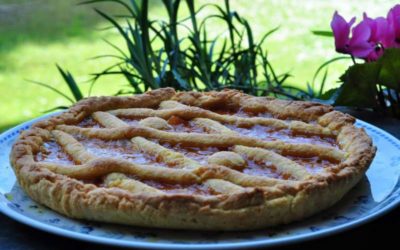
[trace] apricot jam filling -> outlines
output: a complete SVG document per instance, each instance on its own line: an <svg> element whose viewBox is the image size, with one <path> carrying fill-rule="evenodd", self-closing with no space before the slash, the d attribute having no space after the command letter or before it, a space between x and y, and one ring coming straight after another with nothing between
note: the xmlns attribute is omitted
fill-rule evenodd
<svg viewBox="0 0 400 250"><path fill-rule="evenodd" d="M335 161L332 159L320 159L322 158L316 156L314 157L301 157L295 156L285 155L285 157L305 167L308 172L313 173L318 173L322 171L326 168L329 168L334 166L338 164L340 162Z"/></svg>
<svg viewBox="0 0 400 250"><path fill-rule="evenodd" d="M130 126L139 126L140 119L141 120L143 119L141 118L129 118L119 117L119 119L123 121L129 125Z"/></svg>
<svg viewBox="0 0 400 250"><path fill-rule="evenodd" d="M158 180L146 179L139 178L138 176L132 175L127 175L128 178L139 181L151 187L155 188L168 194L176 194L199 195L216 195L221 194L202 184L194 183L172 183ZM101 187L106 187L105 180L105 176L93 179L82 179L80 180L86 184L92 184Z"/></svg>
<svg viewBox="0 0 400 250"><path fill-rule="evenodd" d="M232 107L220 106L216 106L218 107L213 107L209 109L210 111L223 115L232 115L240 117L258 117L273 118L274 116L270 113L266 112L266 110L255 111L243 109L243 108Z"/></svg>
<svg viewBox="0 0 400 250"><path fill-rule="evenodd" d="M154 156L147 154L143 153L139 150L135 149L130 140L111 140L107 141L98 139L90 138L77 138L81 144L85 147L88 152L99 157L103 157L120 158L130 161L137 164L151 165L160 166L166 166L166 164L161 162Z"/></svg>
<svg viewBox="0 0 400 250"><path fill-rule="evenodd" d="M185 157L192 159L203 165L207 165L208 157L217 152L226 150L224 149L226 148L212 147L192 147L182 146L178 144L174 145L168 144L168 143L161 144L161 145L176 152L182 153Z"/></svg>
<svg viewBox="0 0 400 250"><path fill-rule="evenodd" d="M102 126L98 123L90 116L85 118L82 121L76 125L79 127L86 128L101 128Z"/></svg>
<svg viewBox="0 0 400 250"><path fill-rule="evenodd" d="M155 180L139 180L142 182L150 186L167 193L182 194L206 195L213 195L218 194L205 185L195 183L189 184L170 183L157 181Z"/></svg>
<svg viewBox="0 0 400 250"><path fill-rule="evenodd" d="M40 148L38 153L34 155L34 160L38 162L52 162L61 164L65 165L69 165L74 164L73 158L68 155L68 154L64 152L60 145L56 142L52 140L50 141L44 142L42 146Z"/></svg>
<svg viewBox="0 0 400 250"><path fill-rule="evenodd" d="M167 120L168 124L173 128L169 131L174 132L193 133L205 133L205 130L202 128L196 125L193 121L189 120L186 120L177 116L172 116Z"/></svg>
<svg viewBox="0 0 400 250"><path fill-rule="evenodd" d="M291 175L287 173L282 173L277 170L277 167L270 162L266 161L256 161L248 159L246 159L247 163L247 167L246 167L241 171L242 173L257 176L264 176L279 179L285 179L283 180L293 179Z"/></svg>
<svg viewBox="0 0 400 250"><path fill-rule="evenodd" d="M272 141L278 140L290 143L305 143L312 144L329 146L338 148L335 138L331 137L316 135L311 135L296 133L288 129L278 129L273 127L258 125L253 126L248 128L235 126L237 125L223 124L228 128L244 136L256 138L263 140Z"/></svg>

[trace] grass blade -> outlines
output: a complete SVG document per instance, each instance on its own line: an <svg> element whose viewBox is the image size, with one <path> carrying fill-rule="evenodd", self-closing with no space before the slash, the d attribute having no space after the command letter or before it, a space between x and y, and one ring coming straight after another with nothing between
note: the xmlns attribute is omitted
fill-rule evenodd
<svg viewBox="0 0 400 250"><path fill-rule="evenodd" d="M63 78L67 84L74 97L76 101L83 99L83 96L76 82L70 73L63 70L60 66L56 64L56 66L58 69Z"/></svg>
<svg viewBox="0 0 400 250"><path fill-rule="evenodd" d="M328 67L325 71L320 87L320 89L318 94L318 98L320 98L322 96L324 88L328 73Z"/></svg>
<svg viewBox="0 0 400 250"><path fill-rule="evenodd" d="M350 57L344 56L339 56L341 57L337 57L329 60L325 62L321 65L319 67L316 71L314 75L312 80L312 84L311 84L313 88L315 87L314 84L317 77L320 72L323 68L336 61L346 59L351 59Z"/></svg>
<svg viewBox="0 0 400 250"><path fill-rule="evenodd" d="M128 4L121 0L87 0L89 1L85 1L78 3L78 5L93 4L93 3L106 2L112 2L117 3L121 5L127 9L132 16L132 17L136 18L138 12L135 13L131 7Z"/></svg>
<svg viewBox="0 0 400 250"><path fill-rule="evenodd" d="M72 104L75 103L74 100L69 97L57 89L45 83L40 82L26 79L26 81L36 84L49 89L53 91L66 99L72 103Z"/></svg>
<svg viewBox="0 0 400 250"><path fill-rule="evenodd" d="M311 32L315 35L327 37L333 37L333 32L331 31L321 31L315 30L317 31L313 31Z"/></svg>

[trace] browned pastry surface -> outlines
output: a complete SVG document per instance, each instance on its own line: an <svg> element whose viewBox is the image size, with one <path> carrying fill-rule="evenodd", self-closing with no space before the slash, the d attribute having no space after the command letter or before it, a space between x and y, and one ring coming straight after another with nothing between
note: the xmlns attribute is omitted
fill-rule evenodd
<svg viewBox="0 0 400 250"><path fill-rule="evenodd" d="M280 100L271 98L249 96L238 91L228 90L217 92L176 92L169 87L130 97L93 97L82 100L68 110L57 116L40 121L21 134L12 149L11 161L20 185L32 199L70 217L84 219L159 228L214 230L249 230L286 223L305 218L332 205L342 198L362 177L372 161L376 150L365 131L354 126L354 118L317 103Z"/></svg>

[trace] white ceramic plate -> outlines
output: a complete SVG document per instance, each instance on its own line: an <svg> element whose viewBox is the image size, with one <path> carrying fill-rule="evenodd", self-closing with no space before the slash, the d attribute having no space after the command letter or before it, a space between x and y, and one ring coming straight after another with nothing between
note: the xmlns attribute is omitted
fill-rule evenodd
<svg viewBox="0 0 400 250"><path fill-rule="evenodd" d="M0 135L0 211L6 215L18 221L38 229L63 236L93 242L119 246L167 249L225 249L280 245L321 237L342 231L364 223L390 210L400 203L400 184L398 180L400 173L400 141L384 131L365 122L357 121L357 126L365 128L367 132L372 138L378 149L377 154L365 178L341 201L330 209L302 222L270 229L247 232L226 233L222 232L199 232L147 229L74 220L67 218L48 209L32 201L22 190L17 183L15 176L9 163L9 154L13 143L21 130L26 130L33 122L45 118L43 117L15 127Z"/></svg>

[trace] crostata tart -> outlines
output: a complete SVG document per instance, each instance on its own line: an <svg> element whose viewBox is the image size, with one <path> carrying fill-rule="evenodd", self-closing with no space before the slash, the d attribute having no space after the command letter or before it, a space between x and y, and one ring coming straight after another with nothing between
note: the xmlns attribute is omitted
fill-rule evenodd
<svg viewBox="0 0 400 250"><path fill-rule="evenodd" d="M353 125L355 119L348 115L335 111L329 106L309 102L289 101L263 97L254 97L232 89L219 92L176 92L170 87L128 97L93 97L82 100L68 110L56 116L38 122L21 134L12 149L11 161L20 185L32 199L60 213L73 218L159 228L212 230L249 230L287 223L305 218L334 204L359 182L372 161L376 150L366 133Z"/></svg>

